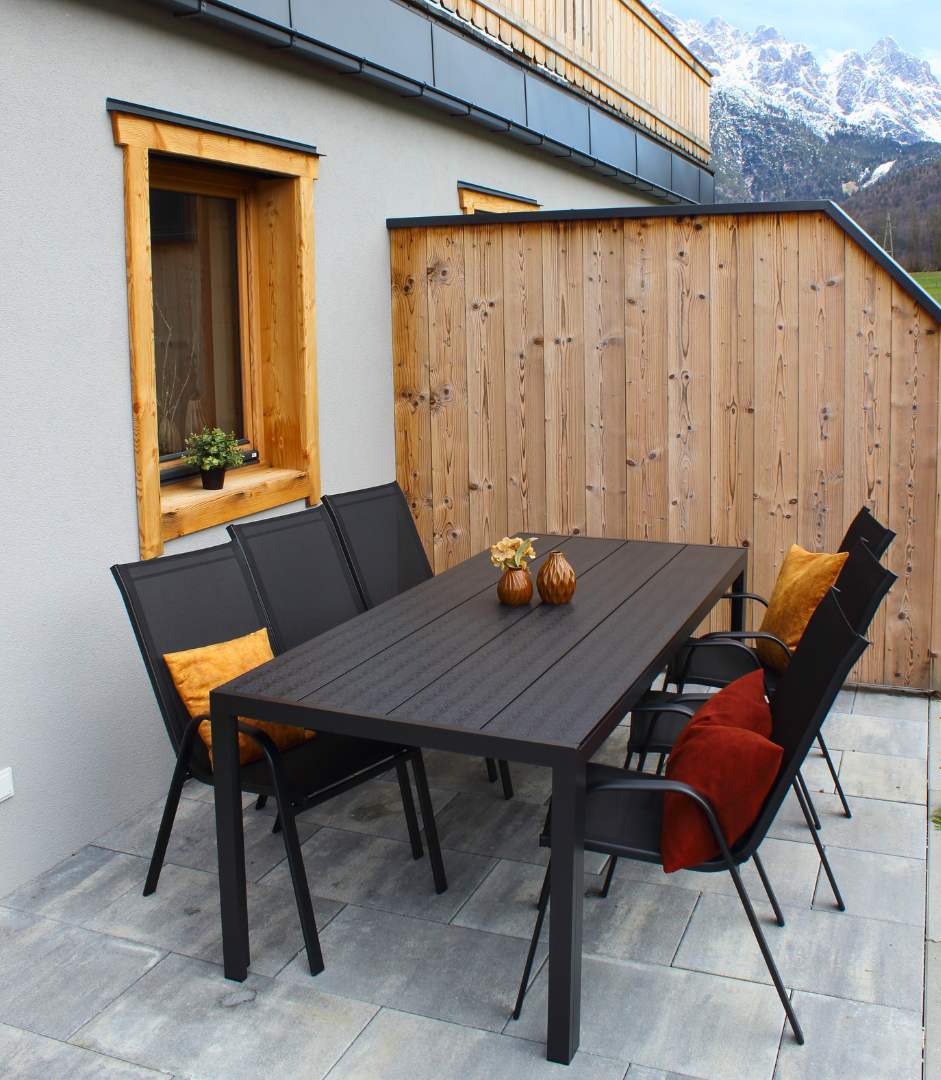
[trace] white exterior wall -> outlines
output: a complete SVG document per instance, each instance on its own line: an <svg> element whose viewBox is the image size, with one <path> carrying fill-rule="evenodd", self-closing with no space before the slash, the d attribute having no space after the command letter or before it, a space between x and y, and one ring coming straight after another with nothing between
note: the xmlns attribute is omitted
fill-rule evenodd
<svg viewBox="0 0 941 1080"><path fill-rule="evenodd" d="M315 186L316 278L322 490L339 492L395 478L388 217L457 213L458 179L533 197L549 209L639 204L642 200L583 171L283 55L131 2L84 3L79 0L5 0L0 10L2 131L0 139L0 418L4 470L0 591L3 633L0 703L0 768L12 765L16 795L0 805L0 897L166 793L174 758L110 566L139 558L132 435L124 239L122 150L114 146L105 103L107 96L311 144L325 154ZM225 541L223 526L168 543L167 553Z"/></svg>

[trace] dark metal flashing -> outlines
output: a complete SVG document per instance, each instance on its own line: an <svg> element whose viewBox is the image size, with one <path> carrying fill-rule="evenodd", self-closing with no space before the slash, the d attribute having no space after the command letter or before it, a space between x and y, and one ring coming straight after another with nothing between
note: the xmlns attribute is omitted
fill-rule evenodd
<svg viewBox="0 0 941 1080"><path fill-rule="evenodd" d="M106 111L128 114L195 129L238 138L319 157L326 157L313 146L277 137L149 107L108 97L106 101Z"/></svg>
<svg viewBox="0 0 941 1080"><path fill-rule="evenodd" d="M476 226L489 227L499 223L547 222L584 220L639 219L657 217L700 217L704 216L767 213L823 212L828 216L937 321L941 324L941 305L916 282L897 262L836 204L828 200L810 200L806 201L780 202L727 203L690 206L686 209L673 206L642 206L556 210L521 211L487 215L478 222L475 215L455 215L386 219L387 229L422 227Z"/></svg>
<svg viewBox="0 0 941 1080"><path fill-rule="evenodd" d="M668 203L697 202L713 190L712 175L708 167L659 139L572 87L494 46L450 15L413 0L203 0L143 0L184 20L211 25L375 86L546 152ZM611 134L613 125L624 129L624 141ZM645 153L634 153L638 140L645 140ZM429 29L427 34L412 32L418 22Z"/></svg>
<svg viewBox="0 0 941 1080"><path fill-rule="evenodd" d="M519 202L530 204L538 208L540 205L536 199L482 186L464 181L458 180L457 185L458 189L462 189L493 196L510 199Z"/></svg>

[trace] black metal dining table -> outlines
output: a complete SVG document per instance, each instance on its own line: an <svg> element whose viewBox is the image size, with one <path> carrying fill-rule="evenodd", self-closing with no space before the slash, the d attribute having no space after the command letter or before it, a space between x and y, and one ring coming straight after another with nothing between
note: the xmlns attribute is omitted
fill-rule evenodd
<svg viewBox="0 0 941 1080"><path fill-rule="evenodd" d="M573 601L559 607L534 601L520 607L501 606L496 595L497 574L486 551L232 681L210 695L225 977L242 982L248 973L249 940L236 721L239 716L415 746L547 767L552 770L551 892L552 912L549 941L547 1058L568 1065L579 1046L582 938L585 764L726 591L742 591L748 555L743 548L553 536L537 536L533 575L550 549L561 550L578 575ZM741 601L733 602L733 627L741 621Z"/></svg>

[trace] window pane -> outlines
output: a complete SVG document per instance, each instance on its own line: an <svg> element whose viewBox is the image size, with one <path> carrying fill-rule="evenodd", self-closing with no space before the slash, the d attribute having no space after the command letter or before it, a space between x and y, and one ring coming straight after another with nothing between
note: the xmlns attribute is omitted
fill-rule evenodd
<svg viewBox="0 0 941 1080"><path fill-rule="evenodd" d="M159 455L179 454L188 434L201 432L204 426L217 427L244 438L239 320L237 207L234 199L150 189L156 379Z"/></svg>

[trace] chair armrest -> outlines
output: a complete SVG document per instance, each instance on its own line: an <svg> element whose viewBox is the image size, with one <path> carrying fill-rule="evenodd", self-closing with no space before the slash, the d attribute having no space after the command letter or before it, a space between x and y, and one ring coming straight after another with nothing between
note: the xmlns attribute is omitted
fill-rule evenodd
<svg viewBox="0 0 941 1080"><path fill-rule="evenodd" d="M672 699L668 701L639 708L636 707L631 710L632 715L639 714L658 714L667 712L678 713L691 718L696 712L698 707L691 707L688 703L678 699Z"/></svg>
<svg viewBox="0 0 941 1080"><path fill-rule="evenodd" d="M706 634L695 640L696 645L703 644L725 642L729 643L750 640L770 640L782 648L790 660L791 652L787 645L779 638L769 633L760 631L717 631ZM690 645L691 650L696 646Z"/></svg>
<svg viewBox="0 0 941 1080"><path fill-rule="evenodd" d="M742 593L732 593L724 594L720 599L735 601L740 600L753 600L762 604L767 608L769 605L769 601L757 594L744 592Z"/></svg>

